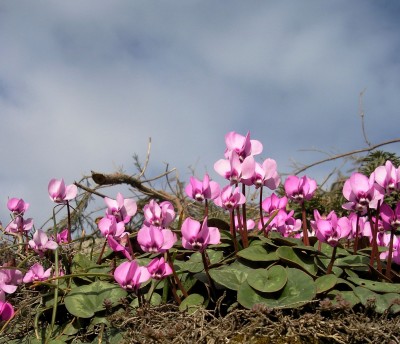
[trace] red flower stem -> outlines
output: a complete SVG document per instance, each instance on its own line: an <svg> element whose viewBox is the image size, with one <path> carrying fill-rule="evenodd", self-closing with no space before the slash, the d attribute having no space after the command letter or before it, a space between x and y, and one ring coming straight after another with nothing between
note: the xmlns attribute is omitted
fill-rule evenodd
<svg viewBox="0 0 400 344"><path fill-rule="evenodd" d="M326 273L327 275L332 273L332 270L336 254L337 248L337 246L334 246L333 249L331 259L327 268L327 272Z"/></svg>
<svg viewBox="0 0 400 344"><path fill-rule="evenodd" d="M179 305L180 305L182 301L181 300L177 293L177 291L175 285L171 280L171 278L167 278L168 281L171 287L171 290L175 300L178 304Z"/></svg>
<svg viewBox="0 0 400 344"><path fill-rule="evenodd" d="M205 199L205 208L204 217L208 217L208 201L209 200Z"/></svg>
<svg viewBox="0 0 400 344"><path fill-rule="evenodd" d="M386 271L385 276L390 279L391 279L391 269L393 250L394 232L394 231L392 228L390 235L389 251L388 253Z"/></svg>
<svg viewBox="0 0 400 344"><path fill-rule="evenodd" d="M377 212L377 214L375 220L375 224L372 220L372 217L371 212L369 207L367 207L368 217L371 224L372 236L372 246L370 260L370 265L373 266L374 264L374 260L375 260L377 264L377 268L379 272L382 272L381 261L380 263L379 252L377 242L378 225L379 215L380 205L380 201L378 201Z"/></svg>
<svg viewBox="0 0 400 344"><path fill-rule="evenodd" d="M128 240L128 245L130 253L131 253L132 259L135 259L135 255L132 247L132 243L131 243L129 235L128 234L128 238L127 242Z"/></svg>
<svg viewBox="0 0 400 344"><path fill-rule="evenodd" d="M243 221L241 229L242 229L241 235L242 239L243 247L246 248L249 246L248 237L247 224L246 205L246 201L242 206L242 213ZM244 196L246 195L245 184L242 184L242 192Z"/></svg>
<svg viewBox="0 0 400 344"><path fill-rule="evenodd" d="M353 250L353 252L355 255L358 249L359 233L359 226L360 214L361 213L357 212L356 229L356 234Z"/></svg>
<svg viewBox="0 0 400 344"><path fill-rule="evenodd" d="M309 242L307 225L306 214L305 204L303 200L302 205L302 219L303 237L303 242L305 246L310 246L310 242Z"/></svg>
<svg viewBox="0 0 400 344"><path fill-rule="evenodd" d="M201 253L203 262L204 268L207 278L209 282L210 288L214 299L216 300L216 290L215 285L210 275L209 274L209 259L205 250L204 249Z"/></svg>
<svg viewBox="0 0 400 344"><path fill-rule="evenodd" d="M99 264L101 264L102 256L104 253L107 242L107 239L105 239L104 243L101 250L100 254L96 263Z"/></svg>
<svg viewBox="0 0 400 344"><path fill-rule="evenodd" d="M239 253L238 252L238 245L236 235L236 231L234 221L234 212L233 209L230 213L230 234L231 234L234 246L235 254Z"/></svg>
<svg viewBox="0 0 400 344"><path fill-rule="evenodd" d="M68 228L67 239L68 243L71 243L72 239L71 230L71 220L70 207L68 199L66 202L67 210L67 214Z"/></svg>
<svg viewBox="0 0 400 344"><path fill-rule="evenodd" d="M166 252L167 256L167 259L169 263L172 270L173 274L176 284L181 291L185 298L188 297L188 294L186 290L183 286L178 276L174 267L174 266L171 255L169 251Z"/></svg>
<svg viewBox="0 0 400 344"><path fill-rule="evenodd" d="M263 191L263 187L261 185L260 189L260 193L259 208L260 217L261 227L264 228L264 220L262 204ZM266 234L264 230L264 234L266 237Z"/></svg>

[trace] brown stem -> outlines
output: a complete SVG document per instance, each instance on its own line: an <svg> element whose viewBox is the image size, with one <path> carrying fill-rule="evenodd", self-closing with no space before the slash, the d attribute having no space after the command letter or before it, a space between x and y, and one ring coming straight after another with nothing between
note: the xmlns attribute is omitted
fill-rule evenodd
<svg viewBox="0 0 400 344"><path fill-rule="evenodd" d="M388 253L386 271L385 276L390 279L391 277L391 269L393 250L394 233L394 229L392 229L390 235L389 251Z"/></svg>
<svg viewBox="0 0 400 344"><path fill-rule="evenodd" d="M104 253L107 242L107 238L106 237L103 245L99 256L97 262L97 264L101 264L102 256Z"/></svg>
<svg viewBox="0 0 400 344"><path fill-rule="evenodd" d="M261 227L264 228L264 220L262 204L263 191L263 187L261 185L260 189L260 193L259 208L260 217Z"/></svg>
<svg viewBox="0 0 400 344"><path fill-rule="evenodd" d="M188 297L188 294L186 290L183 286L178 276L174 267L174 266L171 255L169 251L166 252L167 256L167 259L169 263L173 273L174 279L176 283L176 284L181 291L185 298Z"/></svg>
<svg viewBox="0 0 400 344"><path fill-rule="evenodd" d="M207 254L205 250L204 249L201 253L205 272L208 280L209 281L210 289L211 289L214 300L216 300L216 290L215 285L210 275L209 274L209 258L208 260Z"/></svg>
<svg viewBox="0 0 400 344"><path fill-rule="evenodd" d="M246 249L249 245L248 238L247 224L246 207L246 201L242 206L242 215L243 219L241 236L244 249L245 247ZM245 184L242 184L242 192L245 197L246 192L245 188Z"/></svg>
<svg viewBox="0 0 400 344"><path fill-rule="evenodd" d="M358 249L359 233L359 226L360 214L361 213L357 212L356 229L356 234L353 250L353 252L355 255Z"/></svg>
<svg viewBox="0 0 400 344"><path fill-rule="evenodd" d="M310 242L309 242L307 226L306 213L305 204L303 200L302 205L302 219L303 237L303 242L305 246L310 246Z"/></svg>
<svg viewBox="0 0 400 344"><path fill-rule="evenodd" d="M335 246L333 247L332 256L328 266L326 274L327 274L327 275L332 273L332 270L336 254L337 248L337 246Z"/></svg>
<svg viewBox="0 0 400 344"><path fill-rule="evenodd" d="M231 234L234 246L235 254L239 253L238 252L238 245L236 235L236 231L234 221L234 212L233 209L230 213L230 234Z"/></svg>

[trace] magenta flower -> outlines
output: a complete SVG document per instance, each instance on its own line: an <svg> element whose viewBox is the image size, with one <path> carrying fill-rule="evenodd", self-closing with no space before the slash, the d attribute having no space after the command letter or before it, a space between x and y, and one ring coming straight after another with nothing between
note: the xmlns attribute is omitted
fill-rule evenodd
<svg viewBox="0 0 400 344"><path fill-rule="evenodd" d="M46 233L39 229L34 233L33 238L33 239L29 241L29 246L41 257L43 257L45 252L48 250L53 250L57 249L58 245L55 241L49 239Z"/></svg>
<svg viewBox="0 0 400 344"><path fill-rule="evenodd" d="M316 232L317 239L328 244L333 247L338 245L340 239L347 238L350 233L352 229L349 219L346 217L342 217L338 219L336 214L332 213L330 220L325 219L321 219L316 222L317 227Z"/></svg>
<svg viewBox="0 0 400 344"><path fill-rule="evenodd" d="M114 274L114 278L121 287L125 289L130 290L137 291L140 287L141 284L147 281L151 278L151 275L146 267L141 266L140 267L136 261L131 261L129 262L125 262L121 264L115 269Z"/></svg>
<svg viewBox="0 0 400 344"><path fill-rule="evenodd" d="M66 186L63 179L51 179L49 183L48 188L49 195L51 200L57 203L66 203L66 202L75 198L77 194L77 187L73 184Z"/></svg>
<svg viewBox="0 0 400 344"><path fill-rule="evenodd" d="M166 228L171 224L175 217L175 213L173 205L168 201L164 201L159 204L154 200L152 199L149 203L144 206L143 211L145 219L143 223L147 226L153 225L154 226Z"/></svg>
<svg viewBox="0 0 400 344"><path fill-rule="evenodd" d="M246 197L240 192L239 187L237 187L232 190L232 187L229 185L222 189L220 196L217 197L214 201L214 203L218 206L223 208L224 209L231 211L240 205L245 203L246 201Z"/></svg>
<svg viewBox="0 0 400 344"><path fill-rule="evenodd" d="M335 213L333 210L327 215L326 216L320 215L319 211L316 209L314 209L314 220L311 220L310 222L310 226L313 232L312 234L315 235L315 233L317 230L317 221L320 220L326 220L330 221L332 217L333 213L334 215Z"/></svg>
<svg viewBox="0 0 400 344"><path fill-rule="evenodd" d="M23 279L24 284L25 283L29 283L37 281L41 281L45 280L49 278L51 274L51 268L46 269L45 271L42 265L38 263L34 263L25 275Z"/></svg>
<svg viewBox="0 0 400 344"><path fill-rule="evenodd" d="M189 197L196 200L200 202L204 201L206 199L214 199L220 194L220 189L219 184L213 181L210 181L208 173L207 175L206 173L202 181L199 180L194 177L190 177L190 183L186 186L185 191L188 196Z"/></svg>
<svg viewBox="0 0 400 344"><path fill-rule="evenodd" d="M11 319L14 316L15 312L13 307L10 303L6 302L0 300L0 320L7 321Z"/></svg>
<svg viewBox="0 0 400 344"><path fill-rule="evenodd" d="M387 230L397 230L400 226L400 202L398 202L394 211L388 204L384 203L382 205L380 209L380 215L382 219L384 229Z"/></svg>
<svg viewBox="0 0 400 344"><path fill-rule="evenodd" d="M306 176L300 178L296 176L292 175L287 177L284 185L285 193L289 199L295 202L301 203L305 200L310 200L313 196L317 188L317 184L316 181Z"/></svg>
<svg viewBox="0 0 400 344"><path fill-rule="evenodd" d="M29 203L27 203L22 199L16 198L12 198L8 200L7 205L8 209L15 215L21 215L21 216L27 211L29 207Z"/></svg>
<svg viewBox="0 0 400 344"><path fill-rule="evenodd" d="M371 231L370 222L369 222L367 217L361 216L360 215L358 222L359 229L358 230L358 236L360 237L365 236L369 237L372 236ZM354 239L356 238L357 226L357 214L355 213L351 213L348 217L352 228L350 233L348 237L348 239Z"/></svg>
<svg viewBox="0 0 400 344"><path fill-rule="evenodd" d="M138 232L137 237L137 241L143 251L153 253L162 253L168 250L174 245L177 240L176 236L171 230L167 229L163 229L152 225L148 226L144 225Z"/></svg>
<svg viewBox="0 0 400 344"><path fill-rule="evenodd" d="M128 247L129 249L129 243L127 242L131 239L129 239L129 235L127 232L123 232L125 233L119 237L117 237L110 235L107 238L107 242L110 248L115 252L121 252L127 259L132 260L131 254L127 248Z"/></svg>
<svg viewBox="0 0 400 344"><path fill-rule="evenodd" d="M102 218L98 223L98 227L102 235L107 238L111 235L112 236L119 237L124 233L125 229L125 223L121 221L122 222L117 222L117 218L115 216L111 215L107 215L107 216Z"/></svg>
<svg viewBox="0 0 400 344"><path fill-rule="evenodd" d="M265 198L262 202L262 209L269 215L274 211L277 209L281 209L285 210L288 202L288 200L286 196L284 196L280 198L274 193L272 193L270 197Z"/></svg>
<svg viewBox="0 0 400 344"><path fill-rule="evenodd" d="M400 174L399 169L397 169L393 166L392 162L388 160L384 166L378 166L372 174L372 177L378 185L384 189L386 194L390 194L392 191L400 189Z"/></svg>
<svg viewBox="0 0 400 344"><path fill-rule="evenodd" d="M21 283L22 281L22 272L16 269L1 269L1 266L0 269L0 292L10 293L14 293L17 289L17 285Z"/></svg>
<svg viewBox="0 0 400 344"><path fill-rule="evenodd" d="M137 210L137 205L134 199L125 199L121 193L118 193L116 200L110 199L112 198L105 197L104 200L107 206L106 215L112 215L116 217L118 222L124 222L125 224L129 222L134 215L136 214Z"/></svg>
<svg viewBox="0 0 400 344"><path fill-rule="evenodd" d="M250 179L242 179L242 182L246 185L250 186L253 185L257 188L264 186L268 187L269 189L274 190L279 186L280 182L280 178L277 172L277 165L275 160L271 159L266 159L262 164L256 163L255 164L254 172Z"/></svg>
<svg viewBox="0 0 400 344"><path fill-rule="evenodd" d="M263 149L261 142L257 140L251 140L249 131L246 136L241 135L233 131L225 135L225 141L226 145L225 156L228 160L232 152L236 152L242 162L246 157L252 155L256 155L261 153Z"/></svg>
<svg viewBox="0 0 400 344"><path fill-rule="evenodd" d="M236 184L244 180L251 180L255 172L255 161L253 156L248 156L241 162L238 154L234 150L230 156L228 160L222 159L218 160L214 165L215 171L223 177L230 181L231 185Z"/></svg>
<svg viewBox="0 0 400 344"><path fill-rule="evenodd" d="M216 244L220 243L220 233L217 227L208 227L207 222L207 216L201 225L199 222L190 218L185 219L183 223L181 228L182 236L182 246L187 249L192 250L203 252L209 244Z"/></svg>
<svg viewBox="0 0 400 344"><path fill-rule="evenodd" d="M254 220L250 219L247 219L246 222L246 227L248 231L253 229L255 228L255 224ZM234 219L235 228L238 229L236 230L240 229L238 218L235 214ZM243 227L243 223L242 222L242 227ZM242 219L240 220L242 221Z"/></svg>
<svg viewBox="0 0 400 344"><path fill-rule="evenodd" d="M362 174L357 172L356 172L351 175L351 177L345 181L343 188L343 195L349 202L345 203L342 207L348 210L353 210L362 214L362 215L366 213L368 207L376 209L378 203L384 196L383 190L379 185L375 184L374 175L369 178Z"/></svg>
<svg viewBox="0 0 400 344"><path fill-rule="evenodd" d="M57 234L56 240L57 244L69 243L68 242L68 228L65 228L65 229L58 233Z"/></svg>
<svg viewBox="0 0 400 344"><path fill-rule="evenodd" d="M13 234L28 232L33 226L33 222L32 218L24 219L20 216L17 216L6 226L5 231L9 233L15 233Z"/></svg>
<svg viewBox="0 0 400 344"><path fill-rule="evenodd" d="M173 271L169 264L165 261L163 257L159 258L155 258L148 264L147 268L150 274L152 279L160 280L174 273L173 272Z"/></svg>

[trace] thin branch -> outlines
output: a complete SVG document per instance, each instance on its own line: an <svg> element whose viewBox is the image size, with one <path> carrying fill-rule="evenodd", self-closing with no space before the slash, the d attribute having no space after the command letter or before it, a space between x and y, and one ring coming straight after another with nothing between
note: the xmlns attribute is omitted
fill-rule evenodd
<svg viewBox="0 0 400 344"><path fill-rule="evenodd" d="M182 205L179 198L164 191L151 188L144 185L141 181L136 178L122 173L106 174L94 172L92 170L92 178L94 182L100 185L113 185L124 184L129 185L138 190L143 194L157 198L162 200L173 202L178 211L178 213L182 212Z"/></svg>
<svg viewBox="0 0 400 344"><path fill-rule="evenodd" d="M336 155L313 163L305 166L301 168L294 172L295 176L296 175L310 168L323 163L334 160L360 153L367 152L371 151L379 147L390 144L400 142L400 138L389 140L378 144L361 149L355 150L345 153Z"/></svg>
<svg viewBox="0 0 400 344"><path fill-rule="evenodd" d="M140 179L144 174L147 168L149 161L151 149L151 137L149 137L148 146L147 154L146 155L146 159L143 167L141 172L137 178L138 179Z"/></svg>
<svg viewBox="0 0 400 344"><path fill-rule="evenodd" d="M362 130L364 139L366 143L369 147L371 147L371 143L368 139L366 134L364 122L365 115L363 107L363 97L366 90L366 88L364 88L364 90L360 92L359 99L359 114L361 118Z"/></svg>

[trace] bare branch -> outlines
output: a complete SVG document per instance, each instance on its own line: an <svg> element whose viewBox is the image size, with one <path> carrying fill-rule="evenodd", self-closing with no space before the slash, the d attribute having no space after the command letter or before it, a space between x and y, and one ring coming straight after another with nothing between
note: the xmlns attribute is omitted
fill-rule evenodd
<svg viewBox="0 0 400 344"><path fill-rule="evenodd" d="M151 137L149 137L148 146L147 154L146 155L146 159L143 168L141 172L137 178L138 179L140 179L144 174L147 168L150 156L151 148Z"/></svg>
<svg viewBox="0 0 400 344"><path fill-rule="evenodd" d="M360 153L367 152L371 151L379 147L390 144L400 142L400 138L389 140L378 144L361 149L351 151L346 153L335 155L330 157L313 163L305 166L301 168L294 172L295 176L296 175L310 168L323 163L334 160Z"/></svg>
<svg viewBox="0 0 400 344"><path fill-rule="evenodd" d="M365 115L363 107L363 97L366 90L366 88L364 88L364 90L360 92L359 99L359 114L361 118L362 130L364 139L366 143L369 147L371 147L371 143L368 139L366 134L364 122Z"/></svg>

